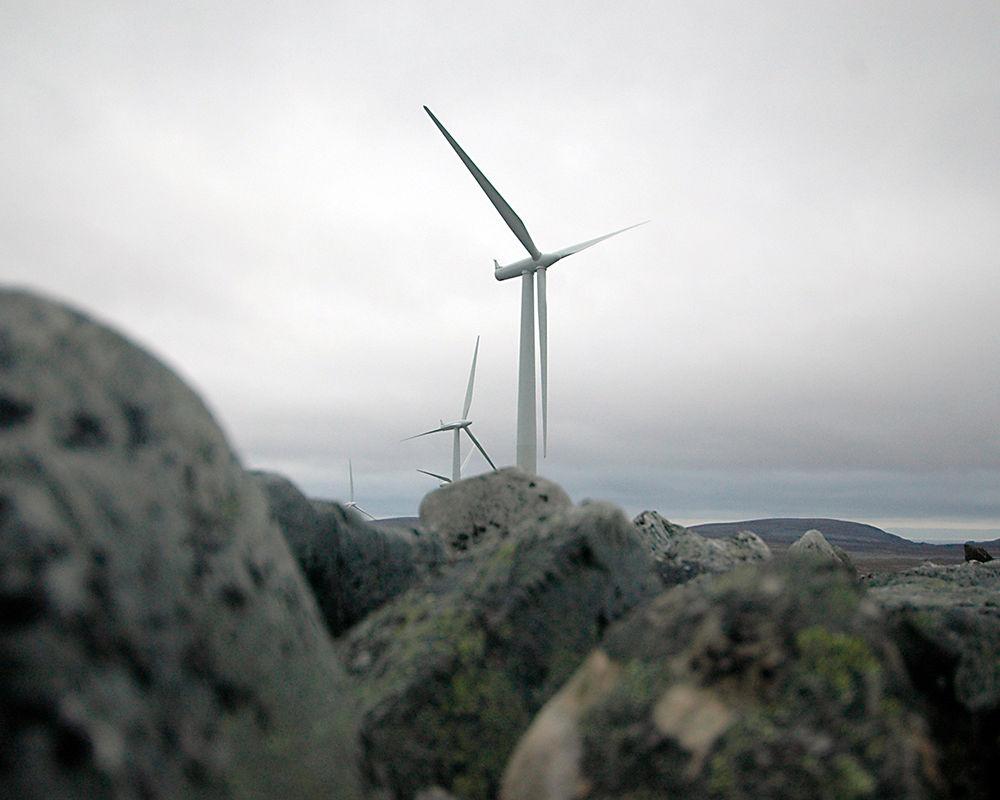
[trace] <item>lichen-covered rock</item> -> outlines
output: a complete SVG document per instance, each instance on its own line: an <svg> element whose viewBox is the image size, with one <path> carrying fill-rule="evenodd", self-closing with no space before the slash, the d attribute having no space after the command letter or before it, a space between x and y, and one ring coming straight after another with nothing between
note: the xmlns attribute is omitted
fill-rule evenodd
<svg viewBox="0 0 1000 800"><path fill-rule="evenodd" d="M563 489L553 482L512 467L447 484L425 496L419 508L421 527L426 531L438 534L444 541L452 557L463 557L481 547L494 545L508 535L513 528L527 520L541 521L571 506L570 499Z"/></svg>
<svg viewBox="0 0 1000 800"><path fill-rule="evenodd" d="M875 575L869 582L871 595L889 614L892 636L903 655L912 681L926 698L930 722L943 757L943 769L956 797L984 798L996 796L995 764L1000 757L1000 561L985 563L971 562L950 566L925 565L904 572Z"/></svg>
<svg viewBox="0 0 1000 800"><path fill-rule="evenodd" d="M73 311L22 292L0 291L0 678L0 794L14 798L138 798L359 797L354 738L356 719L340 668L313 600L278 529L269 521L265 499L237 463L224 436L198 397L162 364L114 332Z"/></svg>
<svg viewBox="0 0 1000 800"><path fill-rule="evenodd" d="M634 523L640 536L647 545L656 563L658 572L665 586L671 586L685 582L700 574L725 572L743 564L764 561L771 558L771 553L766 543L751 531L741 531L728 539L708 539L684 527L670 522L655 511L644 511L635 518Z"/></svg>
<svg viewBox="0 0 1000 800"><path fill-rule="evenodd" d="M268 497L272 516L279 524L314 593L332 634L338 636L370 612L426 576L429 571L446 562L445 549L439 537L416 529L410 531L376 527L368 524L337 503L309 500L288 478L272 473L255 471L254 476Z"/></svg>
<svg viewBox="0 0 1000 800"><path fill-rule="evenodd" d="M553 694L599 640L606 626L659 587L648 553L622 511L602 503L562 510L544 521L528 519L497 544L484 547L370 615L343 638L342 653L346 666L359 680L367 711L362 730L365 774L380 796L410 800L418 790L436 785L466 800L492 799L506 758L535 712Z"/></svg>
<svg viewBox="0 0 1000 800"><path fill-rule="evenodd" d="M838 546L831 544L819 530L811 529L805 533L788 548L787 555L793 558L810 558L828 561L839 565L852 574L857 574L856 568L848 553Z"/></svg>
<svg viewBox="0 0 1000 800"><path fill-rule="evenodd" d="M988 562L993 560L992 555L983 547L977 543L972 541L964 542L963 550L964 552L964 560L969 561Z"/></svg>
<svg viewBox="0 0 1000 800"><path fill-rule="evenodd" d="M610 628L602 644L558 696L543 709L513 755L503 780L502 800L644 800L655 797L725 800L804 800L877 797L914 798L933 796L940 787L935 754L897 651L887 637L878 609L842 569L816 561L744 567L722 575L701 577L666 592Z"/></svg>

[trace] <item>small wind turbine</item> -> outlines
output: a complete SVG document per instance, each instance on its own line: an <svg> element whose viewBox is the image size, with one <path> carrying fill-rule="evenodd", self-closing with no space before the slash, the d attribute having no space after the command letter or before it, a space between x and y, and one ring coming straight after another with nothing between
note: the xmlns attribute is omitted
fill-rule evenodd
<svg viewBox="0 0 1000 800"><path fill-rule="evenodd" d="M461 478L460 435L463 430L486 459L492 468L496 471L496 466L480 443L472 433L470 429L471 421L468 416L472 401L479 342L479 337L477 337L461 419L445 424L442 419L440 428L421 433L403 440L405 441L439 432L453 431L453 460L452 481L457 481ZM437 477L442 477L432 473L424 473Z"/></svg>
<svg viewBox="0 0 1000 800"><path fill-rule="evenodd" d="M458 155L512 231L528 252L530 257L504 266L499 265L494 258L495 278L500 281L521 276L522 282L517 414L516 465L531 473L536 473L537 455L535 368L534 305L535 294L534 275L538 275L538 308L543 440L543 456L547 454L547 333L546 270L559 260L588 248L604 240L643 224L649 220L549 253L542 253L534 244L523 222L428 108L424 105L424 109Z"/></svg>
<svg viewBox="0 0 1000 800"><path fill-rule="evenodd" d="M352 461L349 459L350 500L344 504L345 508L356 510L370 519L375 520L374 516L360 507L354 500L354 487Z"/></svg>

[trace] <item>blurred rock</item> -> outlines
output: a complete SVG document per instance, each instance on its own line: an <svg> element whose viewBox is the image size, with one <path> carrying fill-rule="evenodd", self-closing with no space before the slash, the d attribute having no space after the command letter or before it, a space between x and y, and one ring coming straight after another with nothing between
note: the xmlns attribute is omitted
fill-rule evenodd
<svg viewBox="0 0 1000 800"><path fill-rule="evenodd" d="M311 595L278 529L269 521L265 499L234 458L227 441L201 400L166 367L119 335L76 312L22 292L0 291L0 661L0 783L5 798L140 798L359 797L355 738L356 714L342 673Z"/></svg>
<svg viewBox="0 0 1000 800"><path fill-rule="evenodd" d="M640 799L662 797L755 800L882 797L917 798L935 796L941 786L934 751L897 651L888 638L877 608L842 569L818 561L744 567L719 576L703 576L666 592L610 628L602 644L554 699L539 713L509 762L500 796L503 800Z"/></svg>
<svg viewBox="0 0 1000 800"><path fill-rule="evenodd" d="M462 557L481 547L493 545L507 536L514 527L527 520L543 521L555 513L571 506L570 498L560 486L541 477L530 475L517 468L511 467L448 484L426 495L419 509L421 528L441 536L452 557Z"/></svg>
<svg viewBox="0 0 1000 800"><path fill-rule="evenodd" d="M981 546L974 542L970 541L964 543L964 557L965 561L989 562L993 560L992 555Z"/></svg>
<svg viewBox="0 0 1000 800"><path fill-rule="evenodd" d="M525 520L491 545L482 543L437 577L413 589L369 616L344 637L342 653L346 665L359 680L367 711L362 730L364 772L379 796L409 800L424 787L436 785L466 800L493 799L504 763L535 712L559 687L599 640L607 625L660 587L649 554L623 512L605 504L591 504ZM494 479L495 492L509 485L502 474ZM513 508L513 502L498 497L492 506ZM467 499L460 493L452 494L463 507ZM447 508L436 512L448 518Z"/></svg>
<svg viewBox="0 0 1000 800"><path fill-rule="evenodd" d="M955 797L985 798L996 795L995 763L1000 756L1000 561L985 563L971 562L950 566L927 564L905 572L877 574L869 582L871 596L888 612L893 638L902 652L911 680L926 699L932 730L942 752L944 772Z"/></svg>
<svg viewBox="0 0 1000 800"><path fill-rule="evenodd" d="M839 565L852 574L857 575L857 570L848 553L841 548L828 542L819 530L812 529L806 532L790 546L787 553L789 557L798 558L811 558L828 561Z"/></svg>
<svg viewBox="0 0 1000 800"><path fill-rule="evenodd" d="M665 586L671 586L685 582L698 575L707 573L716 574L728 571L743 564L768 560L771 556L770 548L752 531L741 531L728 539L708 539L688 529L670 522L655 511L645 511L635 518L634 523L640 536L646 544L654 558L658 572Z"/></svg>
<svg viewBox="0 0 1000 800"><path fill-rule="evenodd" d="M266 472L254 472L254 476L268 497L272 516L277 521L312 588L331 633L338 636L374 609L407 589L445 561L445 549L439 537L416 529L377 528L364 522L359 516L336 503L309 500L284 476Z"/></svg>

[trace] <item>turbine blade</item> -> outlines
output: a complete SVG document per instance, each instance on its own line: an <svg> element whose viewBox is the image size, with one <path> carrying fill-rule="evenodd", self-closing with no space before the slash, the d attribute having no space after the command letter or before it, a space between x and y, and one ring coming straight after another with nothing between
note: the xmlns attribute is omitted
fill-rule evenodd
<svg viewBox="0 0 1000 800"><path fill-rule="evenodd" d="M469 427L465 427L464 429L474 444L484 456L495 472L497 470L496 466L483 447L472 433Z"/></svg>
<svg viewBox="0 0 1000 800"><path fill-rule="evenodd" d="M470 409L472 400L479 343L481 337L477 337L469 378L462 414L460 419L466 419Z"/></svg>
<svg viewBox="0 0 1000 800"><path fill-rule="evenodd" d="M428 476L435 478L447 483L452 483L451 479L444 476L421 469L417 469L416 471Z"/></svg>
<svg viewBox="0 0 1000 800"><path fill-rule="evenodd" d="M351 459L349 459L349 469L350 491L350 500L353 504L354 498L354 492L353 471Z"/></svg>
<svg viewBox="0 0 1000 800"><path fill-rule="evenodd" d="M359 506L355 505L354 504L353 508L366 516L370 519L374 521L376 518L371 514Z"/></svg>
<svg viewBox="0 0 1000 800"><path fill-rule="evenodd" d="M538 315L540 368L542 425L543 437L543 458L547 456L547 315L546 292L546 269L539 269L536 274L537 278L537 289L538 297L537 301Z"/></svg>
<svg viewBox="0 0 1000 800"><path fill-rule="evenodd" d="M462 463L461 468L464 474L465 469L473 454L475 450L470 448L468 453Z"/></svg>
<svg viewBox="0 0 1000 800"><path fill-rule="evenodd" d="M439 428L427 431L417 434L413 436L407 437L400 441L406 441L428 435L446 430L444 427L439 427Z"/></svg>
<svg viewBox="0 0 1000 800"><path fill-rule="evenodd" d="M423 108L446 139L486 194L514 234L526 249L533 259L538 259L540 254L520 218L498 192L434 115L426 105Z"/></svg>
<svg viewBox="0 0 1000 800"><path fill-rule="evenodd" d="M590 247L600 242L624 232L648 223L650 221L647 220L604 235L584 242L579 243L555 252L552 255L559 259L574 254Z"/></svg>

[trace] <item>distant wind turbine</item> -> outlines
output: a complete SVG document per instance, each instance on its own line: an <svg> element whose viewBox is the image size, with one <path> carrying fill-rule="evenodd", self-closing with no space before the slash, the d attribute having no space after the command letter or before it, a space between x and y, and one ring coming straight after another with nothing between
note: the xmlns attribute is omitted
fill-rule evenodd
<svg viewBox="0 0 1000 800"><path fill-rule="evenodd" d="M345 508L356 510L370 519L375 520L374 516L360 507L354 500L354 487L352 461L349 459L350 500L344 504Z"/></svg>
<svg viewBox="0 0 1000 800"><path fill-rule="evenodd" d="M534 311L535 290L534 275L538 274L538 317L542 408L543 456L547 454L547 331L546 270L559 260L588 248L604 240L643 224L649 220L549 253L542 253L534 244L523 222L434 115L427 106L422 106L473 176L511 230L531 256L503 267L494 259L496 280L500 281L520 276L522 281L516 440L516 465L531 473L535 473L537 466Z"/></svg>
<svg viewBox="0 0 1000 800"><path fill-rule="evenodd" d="M453 431L453 460L452 481L460 481L462 465L460 458L460 435L463 430L483 455L492 468L496 470L495 465L483 447L470 430L471 422L468 417L472 401L479 343L479 336L477 338L461 418L456 421L448 423L441 422L441 427L421 433L403 440L406 441L439 432ZM432 473L427 473L422 470L417 470L436 477L442 477Z"/></svg>

